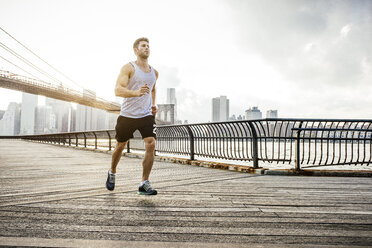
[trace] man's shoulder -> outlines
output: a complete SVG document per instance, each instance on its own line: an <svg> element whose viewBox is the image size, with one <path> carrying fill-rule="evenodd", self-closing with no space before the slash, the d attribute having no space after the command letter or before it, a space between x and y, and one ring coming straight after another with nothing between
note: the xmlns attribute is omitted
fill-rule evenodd
<svg viewBox="0 0 372 248"><path fill-rule="evenodd" d="M122 67L123 68L133 70L134 70L134 66L132 62L129 62Z"/></svg>
<svg viewBox="0 0 372 248"><path fill-rule="evenodd" d="M135 69L132 63L130 62L129 62L123 66L121 70L121 72L126 73L133 73Z"/></svg>
<svg viewBox="0 0 372 248"><path fill-rule="evenodd" d="M153 69L155 73L157 79L159 75L159 73L154 67Z"/></svg>

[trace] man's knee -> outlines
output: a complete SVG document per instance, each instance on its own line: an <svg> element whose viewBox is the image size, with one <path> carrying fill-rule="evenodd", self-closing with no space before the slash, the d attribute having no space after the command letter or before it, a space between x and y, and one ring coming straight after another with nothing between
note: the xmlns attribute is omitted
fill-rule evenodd
<svg viewBox="0 0 372 248"><path fill-rule="evenodd" d="M117 142L116 147L117 150L123 151L125 147L127 142Z"/></svg>
<svg viewBox="0 0 372 248"><path fill-rule="evenodd" d="M152 138L146 138L145 141L145 146L147 151L154 151L155 149L155 144L156 146L155 139L151 137Z"/></svg>

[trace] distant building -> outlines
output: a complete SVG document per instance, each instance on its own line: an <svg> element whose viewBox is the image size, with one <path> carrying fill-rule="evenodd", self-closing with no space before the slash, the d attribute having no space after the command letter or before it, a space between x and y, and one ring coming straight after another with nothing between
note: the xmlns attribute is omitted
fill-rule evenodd
<svg viewBox="0 0 372 248"><path fill-rule="evenodd" d="M212 122L218 122L220 119L220 99L218 98L213 98L212 101Z"/></svg>
<svg viewBox="0 0 372 248"><path fill-rule="evenodd" d="M227 121L229 118L229 98L228 100L226 96L219 96L221 97L213 98L212 101L212 122L214 122Z"/></svg>
<svg viewBox="0 0 372 248"><path fill-rule="evenodd" d="M278 111L276 110L268 110L266 113L266 118L278 118Z"/></svg>
<svg viewBox="0 0 372 248"><path fill-rule="evenodd" d="M257 108L259 107L253 107L245 111L246 120L249 120L262 119L262 112Z"/></svg>
<svg viewBox="0 0 372 248"><path fill-rule="evenodd" d="M76 123L75 127L76 127L75 131L86 131L90 129L90 125L87 123L91 121L91 107L90 107L83 105L78 104L76 110L76 120L75 118Z"/></svg>
<svg viewBox="0 0 372 248"><path fill-rule="evenodd" d="M71 103L51 98L46 98L45 105L51 107L52 111L55 116L56 123L55 124L55 130L52 132L67 132L69 129L69 122L71 118L70 114L71 114L70 108L72 108Z"/></svg>
<svg viewBox="0 0 372 248"><path fill-rule="evenodd" d="M177 103L176 98L175 92L175 88L167 88L167 102L165 103L170 104L175 104Z"/></svg>
<svg viewBox="0 0 372 248"><path fill-rule="evenodd" d="M70 112L69 117L70 115L68 130L68 132L72 132L76 131L76 110L71 106L69 110Z"/></svg>
<svg viewBox="0 0 372 248"><path fill-rule="evenodd" d="M71 109L71 122L70 127L71 131L81 131L100 130L115 129L116 122L118 115L116 114L109 113L103 110L82 105L78 104L76 110Z"/></svg>
<svg viewBox="0 0 372 248"><path fill-rule="evenodd" d="M233 113L233 115L229 117L229 120L234 121L236 120L236 117Z"/></svg>
<svg viewBox="0 0 372 248"><path fill-rule="evenodd" d="M21 117L21 121L20 134L25 135L30 135L34 134L35 124L36 110L38 102L38 98L37 95L30 94L26 92L22 93L22 100Z"/></svg>
<svg viewBox="0 0 372 248"><path fill-rule="evenodd" d="M105 111L100 109L97 109L97 119L96 130L102 130L107 129L108 125L108 116L107 116Z"/></svg>
<svg viewBox="0 0 372 248"><path fill-rule="evenodd" d="M7 109L0 120L0 135L10 135L10 136L14 135L18 135L20 132L21 105L17 103L13 102L9 103L9 104Z"/></svg>
<svg viewBox="0 0 372 248"><path fill-rule="evenodd" d="M108 112L109 118L107 119L109 119L108 124L108 126L109 124L108 129L114 129L117 121L118 116L117 114L109 113Z"/></svg>
<svg viewBox="0 0 372 248"><path fill-rule="evenodd" d="M177 114L177 105L176 92L175 88L167 88L167 99L166 104L174 104L174 120L176 121L178 117Z"/></svg>
<svg viewBox="0 0 372 248"><path fill-rule="evenodd" d="M76 131L82 131L97 130L98 128L98 118L99 114L98 109L83 105L78 104L77 106L76 113L76 117L75 121L76 127ZM95 101L96 99L96 93L93 91L88 90L84 90L83 93L83 97L87 99L88 100Z"/></svg>
<svg viewBox="0 0 372 248"><path fill-rule="evenodd" d="M46 121L46 107L44 106L38 106L36 111L35 126L35 134L40 134L45 133Z"/></svg>

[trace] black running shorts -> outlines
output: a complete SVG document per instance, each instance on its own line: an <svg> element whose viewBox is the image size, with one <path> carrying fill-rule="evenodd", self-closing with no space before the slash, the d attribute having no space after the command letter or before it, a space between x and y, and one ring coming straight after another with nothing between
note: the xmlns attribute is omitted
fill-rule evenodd
<svg viewBox="0 0 372 248"><path fill-rule="evenodd" d="M118 142L123 142L127 141L131 138L133 138L133 133L137 130L139 130L142 136L142 138L151 137L157 138L156 137L156 129L155 118L153 115L144 117L142 118L130 118L119 115L115 129L116 131L116 135L115 137Z"/></svg>

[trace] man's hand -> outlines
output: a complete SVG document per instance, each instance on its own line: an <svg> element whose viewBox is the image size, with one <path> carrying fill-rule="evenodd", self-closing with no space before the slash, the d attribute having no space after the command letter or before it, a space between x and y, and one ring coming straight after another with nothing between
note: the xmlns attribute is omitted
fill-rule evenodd
<svg viewBox="0 0 372 248"><path fill-rule="evenodd" d="M151 107L152 113L154 116L155 116L158 111L158 109L156 105L154 105Z"/></svg>
<svg viewBox="0 0 372 248"><path fill-rule="evenodd" d="M145 95L145 94L149 94L150 90L148 85L146 84L143 86L142 86L138 92L138 95L139 97Z"/></svg>

